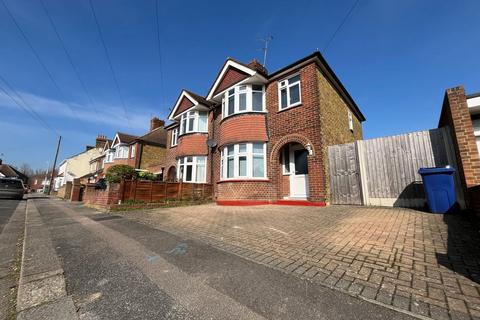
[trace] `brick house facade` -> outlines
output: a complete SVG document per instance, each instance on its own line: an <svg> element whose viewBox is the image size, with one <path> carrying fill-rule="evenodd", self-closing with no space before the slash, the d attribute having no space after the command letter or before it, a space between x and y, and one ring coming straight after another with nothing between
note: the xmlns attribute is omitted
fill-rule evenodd
<svg viewBox="0 0 480 320"><path fill-rule="evenodd" d="M467 195L467 206L476 210L480 214L480 93L470 95L466 95L463 85L446 90L439 122L439 127L448 127L453 141L456 153L458 169L463 187Z"/></svg>
<svg viewBox="0 0 480 320"><path fill-rule="evenodd" d="M167 128L166 179L179 179L185 182L213 183L216 201L221 204L281 203L288 200L304 204L323 205L329 202L329 184L327 150L328 145L351 142L362 138L362 122L365 118L353 100L320 54L315 53L270 74L255 60L246 65L231 59L227 59L205 98L183 89L169 117L172 122Z"/></svg>
<svg viewBox="0 0 480 320"><path fill-rule="evenodd" d="M138 136L117 132L113 140L109 140L104 136L98 136L97 141L103 139L103 150L101 155L91 161L91 172L96 174L96 180L103 178L108 168L114 165L128 165L138 170L145 170L163 176L163 172L165 167L166 151L166 139L167 133L165 129L164 121L155 117L151 119L149 132L142 136Z"/></svg>

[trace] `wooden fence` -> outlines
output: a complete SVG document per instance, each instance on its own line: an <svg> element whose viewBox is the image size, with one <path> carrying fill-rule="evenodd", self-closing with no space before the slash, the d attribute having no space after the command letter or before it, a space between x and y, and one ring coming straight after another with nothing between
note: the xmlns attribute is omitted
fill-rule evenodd
<svg viewBox="0 0 480 320"><path fill-rule="evenodd" d="M440 167L448 165L456 167L455 151L447 128L440 128L431 130L415 132L401 135L358 141L354 143L332 146L328 149L331 184L332 204L357 204L387 206L420 207L425 206L425 197L421 177L418 173L419 167ZM465 205L458 172L456 172L457 197L461 206Z"/></svg>
<svg viewBox="0 0 480 320"><path fill-rule="evenodd" d="M130 201L152 203L164 202L176 200L212 200L213 190L212 185L208 184L183 183L175 182L151 181L135 180L123 180L120 186L120 198L121 202Z"/></svg>

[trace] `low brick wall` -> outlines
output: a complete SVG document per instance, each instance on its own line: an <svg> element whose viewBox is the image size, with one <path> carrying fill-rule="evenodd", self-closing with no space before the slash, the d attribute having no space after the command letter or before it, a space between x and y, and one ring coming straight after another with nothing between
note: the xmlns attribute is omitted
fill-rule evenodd
<svg viewBox="0 0 480 320"><path fill-rule="evenodd" d="M110 184L106 190L96 190L94 185L86 185L83 196L83 202L87 205L100 208L109 209L113 205L119 204L120 196L120 184Z"/></svg>

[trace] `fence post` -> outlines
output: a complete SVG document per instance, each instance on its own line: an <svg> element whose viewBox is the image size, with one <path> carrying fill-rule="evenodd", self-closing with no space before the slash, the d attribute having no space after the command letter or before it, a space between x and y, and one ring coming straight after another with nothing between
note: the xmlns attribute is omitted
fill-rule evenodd
<svg viewBox="0 0 480 320"><path fill-rule="evenodd" d="M138 182L138 180L134 180L135 182L134 192L133 201L136 201L136 194ZM132 180L132 184L133 186L133 182Z"/></svg>
<svg viewBox="0 0 480 320"><path fill-rule="evenodd" d="M178 186L177 195L177 199L180 200L182 199L182 184L183 182L181 181Z"/></svg>
<svg viewBox="0 0 480 320"><path fill-rule="evenodd" d="M153 188L153 181L150 181L150 203L152 202L152 198Z"/></svg>
<svg viewBox="0 0 480 320"><path fill-rule="evenodd" d="M167 201L168 181L167 181L165 182L164 183L164 198L163 202L166 203Z"/></svg>
<svg viewBox="0 0 480 320"><path fill-rule="evenodd" d="M123 178L120 183L119 192L119 199L122 204L124 200L125 183L125 181Z"/></svg>
<svg viewBox="0 0 480 320"><path fill-rule="evenodd" d="M357 158L359 170L359 176L362 199L363 205L369 205L370 200L369 199L368 180L366 167L366 163L364 155L365 147L363 141L359 140L355 143L356 146Z"/></svg>

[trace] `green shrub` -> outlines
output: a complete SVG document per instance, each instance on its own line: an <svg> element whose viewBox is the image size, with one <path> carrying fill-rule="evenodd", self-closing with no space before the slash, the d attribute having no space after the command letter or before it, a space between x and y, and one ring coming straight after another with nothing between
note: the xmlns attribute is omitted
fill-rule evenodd
<svg viewBox="0 0 480 320"><path fill-rule="evenodd" d="M121 181L123 177L123 179L131 179L136 177L136 172L134 168L130 166L126 165L114 165L108 169L105 176L106 180L110 183L117 183Z"/></svg>
<svg viewBox="0 0 480 320"><path fill-rule="evenodd" d="M146 171L140 171L142 172L138 172L138 177L143 180L149 180L153 181L157 179L157 175L153 173Z"/></svg>

